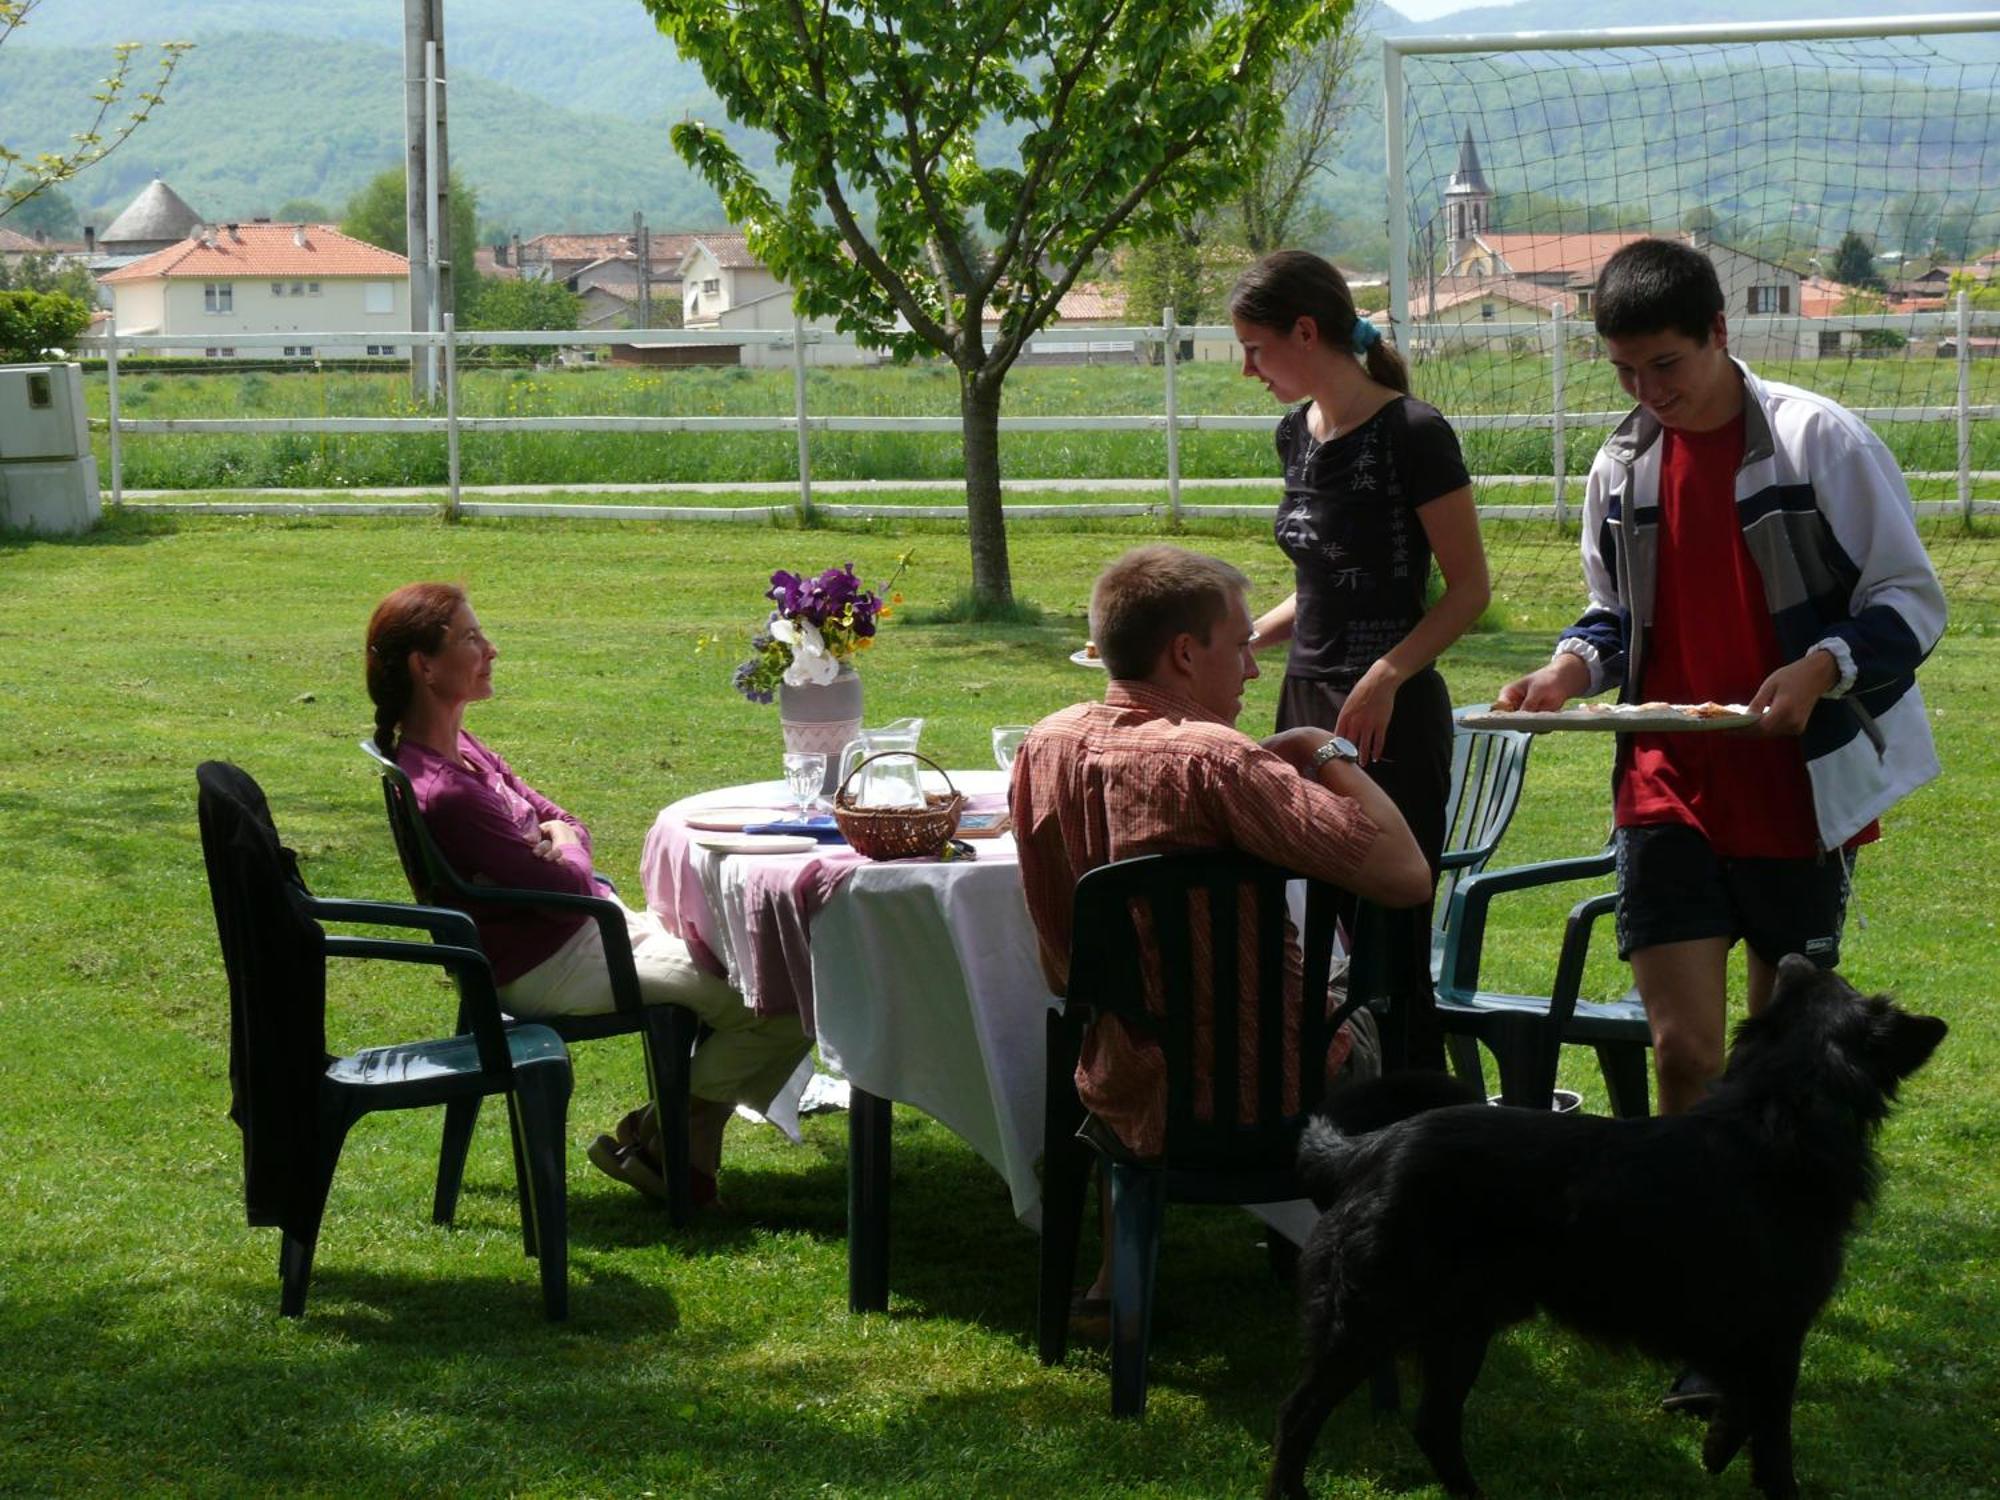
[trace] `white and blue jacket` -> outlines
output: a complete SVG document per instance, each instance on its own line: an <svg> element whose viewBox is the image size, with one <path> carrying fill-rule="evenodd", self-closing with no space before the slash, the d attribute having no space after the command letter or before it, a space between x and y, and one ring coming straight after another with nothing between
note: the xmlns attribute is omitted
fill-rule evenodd
<svg viewBox="0 0 2000 1500"><path fill-rule="evenodd" d="M1746 543L1759 570L1781 657L1787 664L1822 646L1839 663L1840 681L1813 709L1802 738L1821 847L1836 849L1906 794L1939 775L1940 768L1914 672L1942 635L1946 614L1944 592L1914 527L1912 502L1900 471L1882 442L1859 418L1829 399L1793 386L1760 381L1738 361L1745 388L1745 448L1735 483L1735 503ZM1662 428L1640 407L1606 440L1589 471L1581 551L1591 608L1561 638L1556 651L1575 653L1589 665L1591 694L1618 680L1621 702L1636 699L1655 600Z"/></svg>

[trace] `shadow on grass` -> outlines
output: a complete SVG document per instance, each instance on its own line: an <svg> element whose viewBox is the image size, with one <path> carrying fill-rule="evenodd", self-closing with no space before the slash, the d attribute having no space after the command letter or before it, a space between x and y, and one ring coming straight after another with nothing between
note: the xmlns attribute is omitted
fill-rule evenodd
<svg viewBox="0 0 2000 1500"><path fill-rule="evenodd" d="M897 624L898 630L920 633L927 644L976 649L1000 649L1025 644L1063 644L1067 651L1087 632L1087 619L1082 613L1073 614L1026 605L1037 610L1038 618L1030 622L974 621L948 617L914 616Z"/></svg>
<svg viewBox="0 0 2000 1500"><path fill-rule="evenodd" d="M52 1493L125 1487L234 1492L333 1485L360 1494L438 1490L692 1494L1250 1494L1260 1485L1275 1411L1301 1365L1290 1294L1268 1275L1255 1222L1231 1210L1169 1209L1147 1421L1111 1419L1105 1351L1080 1346L1054 1371L1036 1365L1031 1337L1035 1238L1014 1222L997 1178L939 1127L898 1115L891 1317L847 1315L825 1264L798 1286L773 1262L767 1212L819 1239L844 1202L840 1121L814 1122L802 1170L732 1170L725 1189L739 1205L671 1238L642 1205L573 1192L574 1213L654 1228L654 1244L587 1252L573 1263L572 1320L545 1323L531 1263L505 1235L472 1272L390 1274L368 1269L354 1240L323 1254L304 1320L278 1319L274 1236L260 1236L259 1255L184 1286L148 1277L11 1302L0 1318L15 1356L0 1381L11 1415L0 1489ZM1964 1389L1954 1330L1975 1341L2000 1311L1985 1294L1943 1328L1899 1315L1928 1274L1907 1267L1911 1254L1953 1243L1956 1264L1974 1256L1973 1207L1900 1226L1910 1240L1859 1259L1855 1291L1812 1336L1797 1421L1800 1473L1813 1494L1925 1496L1974 1490L1980 1392ZM1530 1325L1497 1341L1468 1408L1473 1469L1498 1495L1731 1496L1749 1493L1743 1466L1714 1481L1699 1468L1700 1426L1656 1411L1666 1369ZM1360 1391L1340 1406L1318 1442L1310 1478L1322 1495L1437 1493L1404 1418L1376 1418ZM707 1308L684 1324L679 1289Z"/></svg>
<svg viewBox="0 0 2000 1500"><path fill-rule="evenodd" d="M557 1326L544 1319L536 1261L524 1255L473 1281L457 1273L394 1275L366 1270L341 1257L337 1244L333 1261L317 1260L304 1314L317 1331L386 1350L456 1349L496 1360L536 1358L553 1328L617 1344L632 1341L643 1327L649 1335L677 1327L680 1319L671 1290L607 1268L602 1258L570 1262L570 1317ZM267 1286L245 1290L253 1312L261 1305L276 1316L278 1287L275 1275Z"/></svg>
<svg viewBox="0 0 2000 1500"><path fill-rule="evenodd" d="M34 547L93 548L143 545L177 532L179 528L171 515L145 514L128 509L107 508L98 524L82 534L54 534L0 527L0 553L24 551Z"/></svg>

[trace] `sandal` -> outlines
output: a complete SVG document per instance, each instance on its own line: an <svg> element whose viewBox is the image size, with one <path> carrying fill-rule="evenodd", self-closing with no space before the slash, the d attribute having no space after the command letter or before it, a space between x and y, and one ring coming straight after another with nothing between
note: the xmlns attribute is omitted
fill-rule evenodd
<svg viewBox="0 0 2000 1500"><path fill-rule="evenodd" d="M1109 1297L1092 1297L1086 1288L1075 1292L1070 1300L1068 1312L1069 1333L1072 1337L1093 1342L1109 1340L1111 1304Z"/></svg>
<svg viewBox="0 0 2000 1500"><path fill-rule="evenodd" d="M669 1196L663 1177L645 1158L641 1151L621 1147L611 1135L599 1134L586 1151L587 1159L601 1171L650 1197L666 1202Z"/></svg>
<svg viewBox="0 0 2000 1500"><path fill-rule="evenodd" d="M671 1198L661 1168L644 1146L621 1147L611 1135L599 1134L586 1151L587 1157L600 1171L659 1201L666 1202ZM698 1209L710 1207L718 1201L719 1190L716 1177L691 1164L689 1168L689 1195L692 1206Z"/></svg>

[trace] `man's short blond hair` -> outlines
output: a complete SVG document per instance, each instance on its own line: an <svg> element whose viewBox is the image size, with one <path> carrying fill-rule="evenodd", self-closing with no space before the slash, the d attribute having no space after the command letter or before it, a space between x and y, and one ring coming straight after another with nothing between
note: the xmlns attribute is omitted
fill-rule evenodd
<svg viewBox="0 0 2000 1500"><path fill-rule="evenodd" d="M1215 625L1228 614L1233 603L1250 589L1250 580L1241 570L1220 559L1165 544L1152 544L1130 550L1104 570L1094 586L1090 607L1091 635L1112 678L1143 679L1150 676L1174 637L1186 631L1207 645Z"/></svg>

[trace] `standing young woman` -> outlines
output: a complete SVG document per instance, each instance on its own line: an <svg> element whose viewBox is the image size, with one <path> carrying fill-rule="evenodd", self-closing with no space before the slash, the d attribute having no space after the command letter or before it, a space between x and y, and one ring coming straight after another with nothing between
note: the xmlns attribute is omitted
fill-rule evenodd
<svg viewBox="0 0 2000 1500"><path fill-rule="evenodd" d="M1410 396L1407 367L1370 321L1358 317L1350 291L1335 266L1310 252L1284 251L1263 258L1239 279L1228 304L1248 377L1260 379L1281 403L1302 402L1280 418L1275 435L1285 486L1275 525L1276 542L1295 564L1295 591L1257 619L1258 649L1289 645L1276 728L1324 725L1353 743L1362 764L1400 809L1436 874L1444 837L1453 732L1450 695L1434 661L1478 618L1491 594L1469 477L1455 435L1437 409ZM1426 982L1423 1021L1409 1035L1412 1064L1441 1062L1441 1042L1428 1015ZM1428 976L1428 912L1407 913L1406 933ZM1443 580L1443 592L1426 606L1432 558Z"/></svg>

